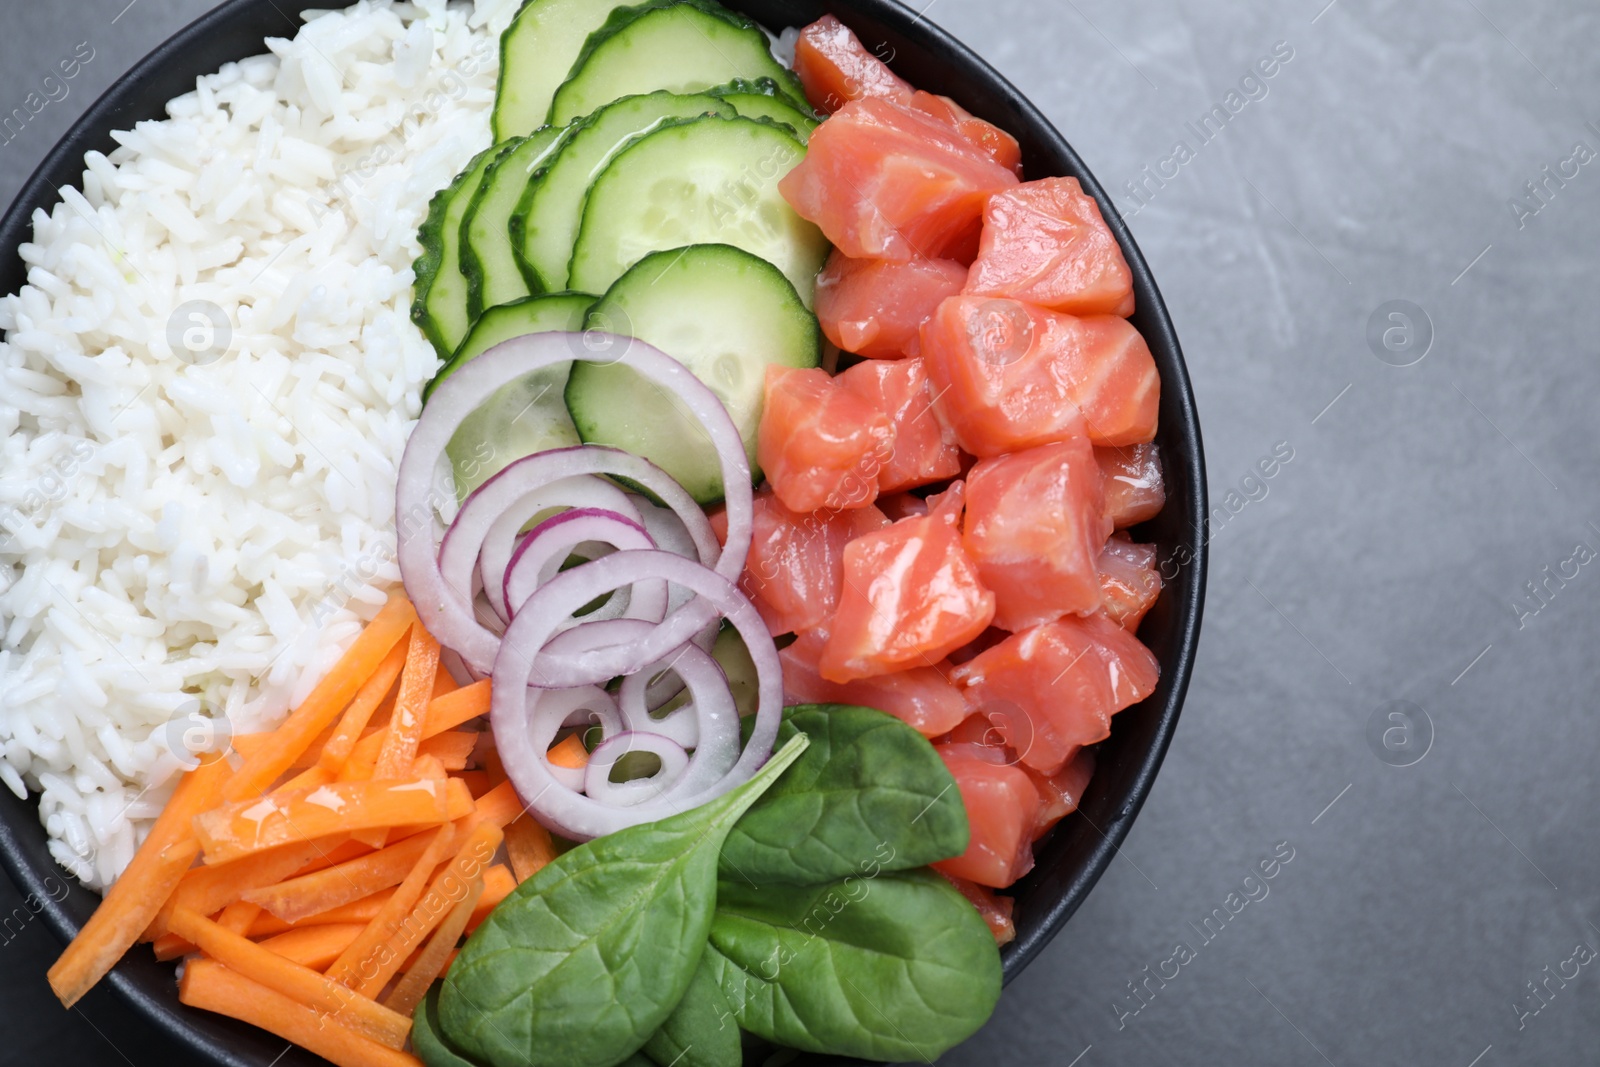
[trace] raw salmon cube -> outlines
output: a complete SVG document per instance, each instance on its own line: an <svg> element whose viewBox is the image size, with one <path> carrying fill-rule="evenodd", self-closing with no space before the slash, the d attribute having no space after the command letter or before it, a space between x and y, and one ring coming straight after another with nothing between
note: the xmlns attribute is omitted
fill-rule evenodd
<svg viewBox="0 0 1600 1067"><path fill-rule="evenodd" d="M1076 178L1044 178L995 194L987 204L979 254L972 266L966 288L969 294L1008 297L1072 315L1132 315L1135 307L1131 273L1118 243L1105 223L1095 200L1083 192Z"/></svg>

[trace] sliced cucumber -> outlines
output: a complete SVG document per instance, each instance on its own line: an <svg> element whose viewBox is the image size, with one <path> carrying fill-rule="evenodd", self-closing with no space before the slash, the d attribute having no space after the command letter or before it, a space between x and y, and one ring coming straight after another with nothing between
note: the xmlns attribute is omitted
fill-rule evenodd
<svg viewBox="0 0 1600 1067"><path fill-rule="evenodd" d="M541 369L502 387L461 425L446 448L454 472L458 496L464 500L469 493L515 460L544 450L573 446L582 443L563 402L569 367L562 365ZM500 343L525 334L552 331L579 331L594 298L588 294L560 293L529 297L517 302L487 309L453 358L429 387L433 386L469 360Z"/></svg>
<svg viewBox="0 0 1600 1067"><path fill-rule="evenodd" d="M519 268L510 243L508 223L532 174L558 149L567 131L548 127L505 143L511 147L491 163L468 207L462 223L461 269L468 279L468 315L475 320L485 308L507 303L529 296L531 291Z"/></svg>
<svg viewBox="0 0 1600 1067"><path fill-rule="evenodd" d="M759 679L752 657L737 630L725 622L718 633L710 653L722 668L727 678L736 707L741 717L753 716L759 705Z"/></svg>
<svg viewBox="0 0 1600 1067"><path fill-rule="evenodd" d="M778 125L747 119L710 117L667 125L637 140L617 155L590 187L569 270L569 287L602 293L631 266L653 251L705 243L734 244L774 264L790 279L806 306L811 307L816 278L830 247L819 229L795 213L778 191L778 181L803 157L805 150L796 137Z"/></svg>
<svg viewBox="0 0 1600 1067"><path fill-rule="evenodd" d="M755 119L768 119L789 127L803 143L808 142L811 133L820 122L810 111L799 108L785 95L771 78L763 78L755 81L739 80L728 86L713 90L711 94L729 103L740 116Z"/></svg>
<svg viewBox="0 0 1600 1067"><path fill-rule="evenodd" d="M436 194L430 204L429 213L418 234L424 252L414 263L415 283L411 317L432 343L442 359L450 358L472 325L468 307L468 282L460 267L461 223L487 169L507 146L496 145L475 156L450 185Z"/></svg>
<svg viewBox="0 0 1600 1067"><path fill-rule="evenodd" d="M769 77L799 104L806 99L797 78L772 56L766 36L755 23L714 3L697 0L653 0L637 7L619 9L588 39L566 82L556 91L547 121L555 126L589 114L622 95L641 94L660 89L681 93L698 93L737 79Z"/></svg>
<svg viewBox="0 0 1600 1067"><path fill-rule="evenodd" d="M814 367L819 363L821 336L818 323L782 272L765 260L730 245L701 245L653 253L629 270L590 311L584 327L636 337L673 356L710 387L723 402L745 442L754 480L760 480L755 454L767 366ZM724 493L719 463L712 445L669 395L623 364L586 362L574 365L566 389L567 407L583 441L615 446L654 461L703 504L715 503Z"/></svg>
<svg viewBox="0 0 1600 1067"><path fill-rule="evenodd" d="M650 132L669 119L686 119L705 114L732 116L733 107L708 95L679 95L662 91L625 98L603 107L581 123L539 176L527 184L511 221L510 233L521 265L544 289L555 290L566 287L569 263L582 214L583 201L590 184L612 158L638 136Z"/></svg>
<svg viewBox="0 0 1600 1067"><path fill-rule="evenodd" d="M497 141L526 134L543 125L556 91L567 78L591 33L599 29L620 4L613 0L528 0L501 38L501 59L492 125Z"/></svg>

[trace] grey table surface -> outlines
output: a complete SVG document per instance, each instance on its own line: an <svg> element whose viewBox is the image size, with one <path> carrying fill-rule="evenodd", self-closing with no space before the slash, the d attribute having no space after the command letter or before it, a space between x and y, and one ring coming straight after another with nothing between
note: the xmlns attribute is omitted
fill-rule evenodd
<svg viewBox="0 0 1600 1067"><path fill-rule="evenodd" d="M1578 1064L1600 1058L1600 854L1596 847L1596 638L1600 636L1600 445L1593 414L1600 399L1600 63L1600 8L1554 0L1201 0L933 0L926 12L998 66L1059 125L1117 199L1159 280L1185 346L1204 428L1213 511L1211 588L1194 684L1164 769L1120 856L1067 928L1007 993L989 1026L942 1061L950 1065L1353 1064ZM0 113L20 104L80 42L94 51L66 92L0 148L0 201L7 201L77 114L135 60L209 5L207 0L0 1ZM0 1063L184 1063L105 992L64 1013L48 994L43 972L59 946L37 923L0 944ZM1270 883L1245 880L1273 854L1292 856ZM1256 464L1276 451L1293 457L1266 480ZM9 883L0 886L0 915L19 904Z"/></svg>

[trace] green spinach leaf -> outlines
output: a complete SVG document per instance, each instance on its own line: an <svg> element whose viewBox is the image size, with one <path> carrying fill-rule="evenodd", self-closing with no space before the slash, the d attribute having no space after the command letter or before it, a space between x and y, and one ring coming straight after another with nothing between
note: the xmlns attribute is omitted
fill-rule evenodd
<svg viewBox="0 0 1600 1067"><path fill-rule="evenodd" d="M413 1050L427 1067L477 1067L449 1045L440 1033L438 1018L438 1002L441 986L435 982L414 1012L411 1036Z"/></svg>
<svg viewBox="0 0 1600 1067"><path fill-rule="evenodd" d="M930 1062L977 1031L992 1012L1001 989L1001 964L994 938L977 912L944 878L925 870L809 887L749 887L723 881L706 959L743 1029L765 1040L805 1051L878 1060Z"/></svg>
<svg viewBox="0 0 1600 1067"><path fill-rule="evenodd" d="M742 1067L743 1055L739 1029L733 1011L703 956L688 990L658 1031L645 1043L644 1052L657 1064L669 1067Z"/></svg>
<svg viewBox="0 0 1600 1067"><path fill-rule="evenodd" d="M800 732L812 740L806 754L738 821L723 848L720 865L722 878L747 884L814 884L919 867L963 853L970 837L967 816L955 781L930 742L901 720L875 709L843 705L808 705L787 709L779 741Z"/></svg>
<svg viewBox="0 0 1600 1067"><path fill-rule="evenodd" d="M791 739L749 783L696 809L654 823L628 828L583 844L553 861L501 903L468 941L449 972L438 1004L442 1033L452 1046L493 1067L612 1067L636 1052L660 1026L687 990L703 953L717 896L716 865L719 850L731 826L806 748L804 737Z"/></svg>

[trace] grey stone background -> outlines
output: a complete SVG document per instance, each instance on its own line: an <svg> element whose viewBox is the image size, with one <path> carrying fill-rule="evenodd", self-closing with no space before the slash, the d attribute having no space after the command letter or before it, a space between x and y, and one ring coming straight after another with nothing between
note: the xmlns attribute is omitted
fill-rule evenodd
<svg viewBox="0 0 1600 1067"><path fill-rule="evenodd" d="M1600 447L1596 439L1600 157L1600 8L1554 0L1209 0L933 0L926 12L988 57L1055 120L1118 199L1160 282L1184 343L1202 414L1215 512L1210 597L1194 685L1163 773L1123 852L1068 928L1008 992L989 1027L943 1062L988 1067L1189 1064L1569 1065L1600 1061L1600 966L1566 962L1600 949L1600 859L1596 850L1596 637L1600 635ZM0 1L0 113L20 103L80 41L95 51L68 91L0 149L0 199L8 200L70 121L128 65L207 6L207 0ZM42 977L59 946L37 925L0 947L4 1063L181 1063L104 992L63 1013ZM1293 855L1270 882L1244 882L1275 851ZM1269 78L1241 81L1277 48L1293 55ZM1269 481L1255 467L1277 448L1294 455ZM1202 139L1192 126L1216 105L1229 119ZM1415 306L1399 320L1373 315L1392 300ZM19 903L3 884L0 914Z"/></svg>

